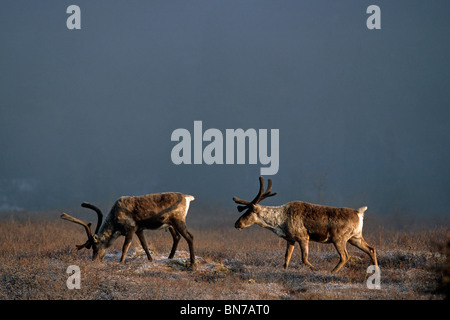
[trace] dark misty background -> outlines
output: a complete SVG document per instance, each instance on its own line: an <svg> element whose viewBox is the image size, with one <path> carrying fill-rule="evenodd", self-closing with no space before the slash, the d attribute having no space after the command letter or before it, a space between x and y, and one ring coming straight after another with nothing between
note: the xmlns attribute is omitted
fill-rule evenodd
<svg viewBox="0 0 450 320"><path fill-rule="evenodd" d="M382 214L447 214L450 206L449 137L450 1L262 1L241 0L129 1L2 1L0 6L0 210L22 209L39 210L78 206L83 200L112 206L113 200L122 195L135 195L165 191L178 191L195 195L197 204L216 203L235 211L233 196L251 200L257 192L260 165L174 165L169 155L175 143L170 140L173 129L184 128L193 131L193 120L203 120L203 129L280 129L280 170L272 179L278 196L264 201L269 205L281 204L295 199L337 206L368 206L370 211ZM372 4L380 5L382 30L368 30L366 8ZM81 30L68 30L66 9L71 3L81 7Z"/></svg>

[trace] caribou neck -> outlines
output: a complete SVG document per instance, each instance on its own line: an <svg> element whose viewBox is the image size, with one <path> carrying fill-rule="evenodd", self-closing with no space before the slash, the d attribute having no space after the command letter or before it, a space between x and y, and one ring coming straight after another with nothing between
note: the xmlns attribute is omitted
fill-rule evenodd
<svg viewBox="0 0 450 320"><path fill-rule="evenodd" d="M284 206L260 206L260 209L258 213L258 218L256 224L260 226L271 230L275 232L277 230L284 224L285 219L284 210Z"/></svg>
<svg viewBox="0 0 450 320"><path fill-rule="evenodd" d="M105 247L109 247L121 234L121 232L117 231L114 223L112 220L110 215L109 214L107 218L99 228L98 236L100 241Z"/></svg>

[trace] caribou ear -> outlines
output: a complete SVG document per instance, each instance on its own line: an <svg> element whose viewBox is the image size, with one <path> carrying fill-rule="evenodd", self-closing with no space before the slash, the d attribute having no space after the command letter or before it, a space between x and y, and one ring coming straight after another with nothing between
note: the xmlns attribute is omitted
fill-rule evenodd
<svg viewBox="0 0 450 320"><path fill-rule="evenodd" d="M258 208L253 204L248 204L250 205L242 206L238 206L237 208L239 212L243 212L242 211L250 209L250 211L252 211L253 212L257 210L256 208Z"/></svg>

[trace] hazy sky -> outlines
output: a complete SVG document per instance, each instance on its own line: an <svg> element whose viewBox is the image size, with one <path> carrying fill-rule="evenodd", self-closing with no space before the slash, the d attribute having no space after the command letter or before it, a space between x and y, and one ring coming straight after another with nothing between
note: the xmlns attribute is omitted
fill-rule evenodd
<svg viewBox="0 0 450 320"><path fill-rule="evenodd" d="M135 195L165 191L179 191L194 195L199 203L218 202L234 211L233 196L251 200L257 192L260 165L174 165L171 160L171 133L178 128L193 130L194 120L202 120L204 129L280 129L280 168L273 178L273 189L279 195L264 202L272 205L299 200L338 206L358 207L366 204L370 211L383 214L406 213L447 214L450 203L450 125L450 60L450 1L442 1L275 1L251 0L119 1L3 1L0 5L0 209L15 207L35 209L77 206L83 201L109 204L120 195ZM68 30L66 9L71 3L81 7L81 30ZM381 7L381 30L368 30L366 9L372 3Z"/></svg>

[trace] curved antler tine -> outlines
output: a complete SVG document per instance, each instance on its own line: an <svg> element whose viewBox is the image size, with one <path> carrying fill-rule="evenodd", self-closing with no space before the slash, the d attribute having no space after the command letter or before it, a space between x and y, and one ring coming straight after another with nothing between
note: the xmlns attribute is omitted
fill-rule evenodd
<svg viewBox="0 0 450 320"><path fill-rule="evenodd" d="M260 185L260 189L257 195L251 202L253 204L254 204L258 203L261 199L260 199L264 191L264 180L263 176L260 176L259 179Z"/></svg>
<svg viewBox="0 0 450 320"><path fill-rule="evenodd" d="M88 241L91 241L92 237L92 233L90 227L91 224L90 223L88 224L83 221L73 217L65 213L64 212L61 216L62 219L81 225L84 227L89 239Z"/></svg>
<svg viewBox="0 0 450 320"><path fill-rule="evenodd" d="M79 250L80 250L84 248L90 249L92 244L93 243L89 240L84 243L85 244L79 245L75 245L78 251Z"/></svg>
<svg viewBox="0 0 450 320"><path fill-rule="evenodd" d="M270 193L272 186L272 179L269 178L268 181L268 186L266 192L265 190L265 194L268 193Z"/></svg>
<svg viewBox="0 0 450 320"><path fill-rule="evenodd" d="M80 205L83 206L81 207L88 208L95 211L97 214L98 219L96 227L94 234L97 234L100 227L102 223L103 217L102 211L96 206L86 202L84 202Z"/></svg>
<svg viewBox="0 0 450 320"><path fill-rule="evenodd" d="M240 198L234 197L233 196L233 201L236 203L243 205L247 205L251 204L251 202L239 199Z"/></svg>
<svg viewBox="0 0 450 320"><path fill-rule="evenodd" d="M268 193L270 194L265 194L262 196L260 201L261 201L269 197L271 197L277 195L277 193Z"/></svg>
<svg viewBox="0 0 450 320"><path fill-rule="evenodd" d="M271 194L272 183L272 179L268 179L268 187L266 191L264 193L264 180L263 176L260 176L259 179L260 184L260 188L258 193L254 199L250 202L248 201L242 200L236 197L233 197L233 201L241 205L237 207L239 212L241 212L250 207L258 203L264 199L268 197L276 195L276 193Z"/></svg>
<svg viewBox="0 0 450 320"><path fill-rule="evenodd" d="M261 197L260 201L264 200L266 198L271 197L276 195L278 193L271 193L272 183L272 179L269 179L268 186L267 190L265 192Z"/></svg>
<svg viewBox="0 0 450 320"><path fill-rule="evenodd" d="M89 239L82 245L76 245L77 250L80 250L84 248L90 249L92 244L91 240ZM90 221L88 224L89 230L91 230L91 226L92 224Z"/></svg>
<svg viewBox="0 0 450 320"><path fill-rule="evenodd" d="M265 191L264 190L265 185L263 176L261 176L259 177L260 187L260 192L261 194Z"/></svg>

